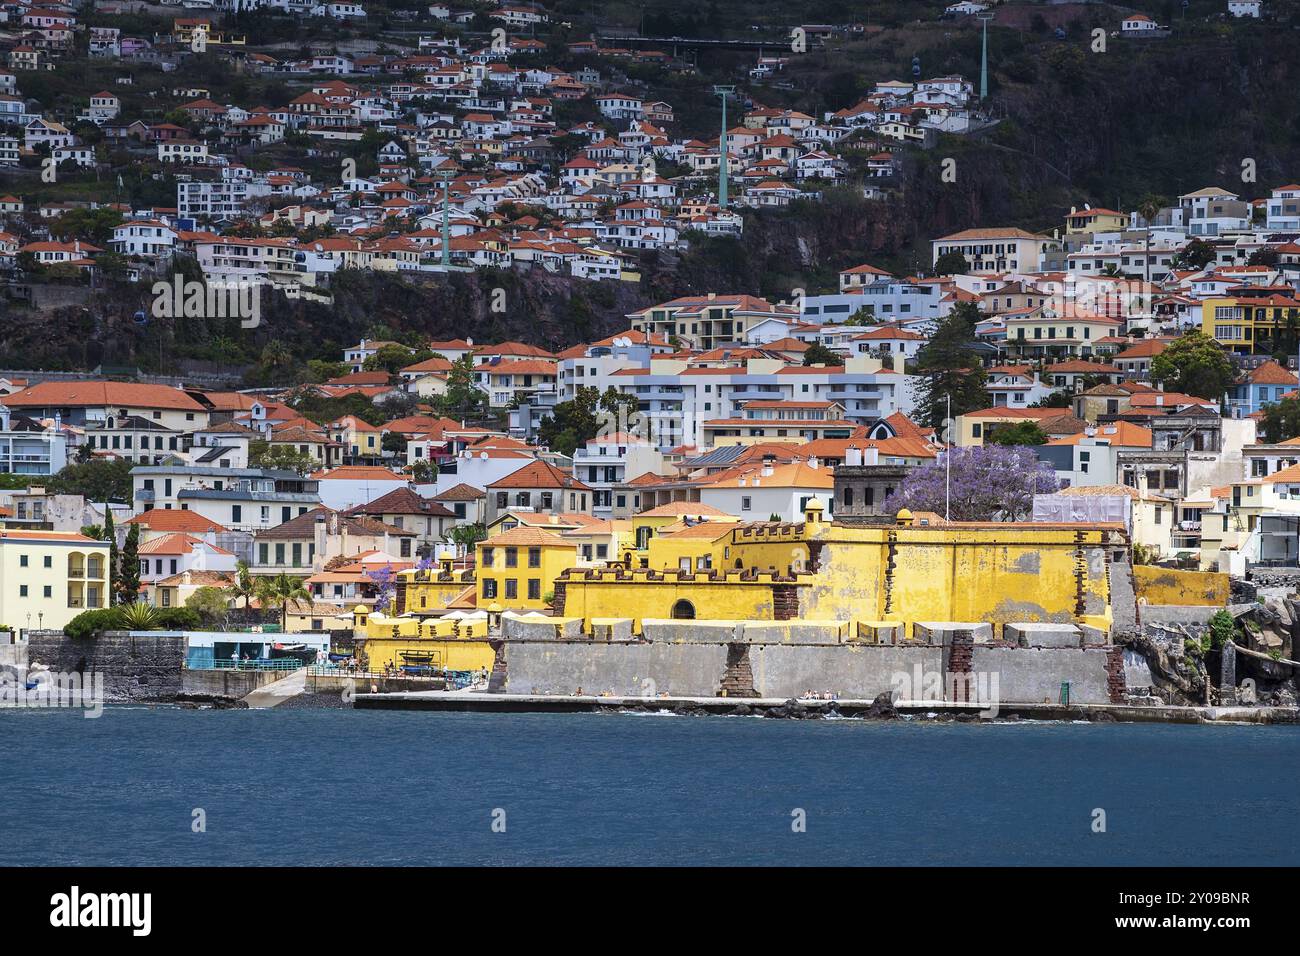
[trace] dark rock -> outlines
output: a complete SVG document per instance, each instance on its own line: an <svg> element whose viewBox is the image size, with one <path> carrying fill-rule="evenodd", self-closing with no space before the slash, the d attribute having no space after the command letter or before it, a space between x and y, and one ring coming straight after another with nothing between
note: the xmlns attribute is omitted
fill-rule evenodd
<svg viewBox="0 0 1300 956"><path fill-rule="evenodd" d="M899 716L889 692L883 692L874 699L872 703L861 715L864 719L895 719Z"/></svg>

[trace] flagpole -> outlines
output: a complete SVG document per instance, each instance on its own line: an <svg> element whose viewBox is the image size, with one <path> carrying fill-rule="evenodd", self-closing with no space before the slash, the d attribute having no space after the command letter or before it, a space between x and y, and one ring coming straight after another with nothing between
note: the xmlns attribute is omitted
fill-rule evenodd
<svg viewBox="0 0 1300 956"><path fill-rule="evenodd" d="M946 416L948 423L948 446L945 450L945 521L950 521L950 500L951 466L952 430L951 403L951 395L949 391L946 396L947 411Z"/></svg>

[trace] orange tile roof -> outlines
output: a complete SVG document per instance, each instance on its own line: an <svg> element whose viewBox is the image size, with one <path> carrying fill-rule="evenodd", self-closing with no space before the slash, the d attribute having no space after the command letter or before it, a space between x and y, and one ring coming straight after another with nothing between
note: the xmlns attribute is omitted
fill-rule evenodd
<svg viewBox="0 0 1300 956"><path fill-rule="evenodd" d="M521 525L487 539L482 544L491 547L516 545L535 546L545 546L576 547L563 539L560 534L544 530L538 527L530 527Z"/></svg>
<svg viewBox="0 0 1300 956"><path fill-rule="evenodd" d="M489 488L554 488L587 491L591 490L588 486L545 461L533 460L529 464L502 478L489 484Z"/></svg>
<svg viewBox="0 0 1300 956"><path fill-rule="evenodd" d="M5 397L5 405L12 407L123 407L150 408L205 412L204 406L183 391L169 386L105 381L80 381L58 382L51 381L37 384Z"/></svg>
<svg viewBox="0 0 1300 956"><path fill-rule="evenodd" d="M127 520L123 524L138 524L152 531L167 532L205 533L210 532L224 532L228 529L193 511L181 509L161 509L153 508L145 511Z"/></svg>

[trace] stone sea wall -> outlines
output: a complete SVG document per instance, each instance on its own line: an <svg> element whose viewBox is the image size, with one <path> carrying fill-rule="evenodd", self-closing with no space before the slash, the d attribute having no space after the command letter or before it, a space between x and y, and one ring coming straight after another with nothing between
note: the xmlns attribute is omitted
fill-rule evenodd
<svg viewBox="0 0 1300 956"><path fill-rule="evenodd" d="M1066 694L1071 703L1120 704L1127 698L1122 648L1102 643L1098 633L1071 625L1027 625L993 641L989 629L974 625L936 623L920 626L928 641L863 642L832 621L758 627L740 622L700 621L647 621L643 641L558 638L541 639L508 628L499 646L495 678L500 693L528 695L705 696L788 698L829 692L842 698L871 699L893 690L909 700L998 700L1009 703L1059 702Z"/></svg>
<svg viewBox="0 0 1300 956"><path fill-rule="evenodd" d="M47 665L54 672L96 672L105 675L105 696L111 701L125 701L166 698L183 693L182 666L185 653L185 637L179 633L157 632L135 636L123 631L106 631L89 638L71 639L60 630L38 630L29 633L27 650L30 663Z"/></svg>

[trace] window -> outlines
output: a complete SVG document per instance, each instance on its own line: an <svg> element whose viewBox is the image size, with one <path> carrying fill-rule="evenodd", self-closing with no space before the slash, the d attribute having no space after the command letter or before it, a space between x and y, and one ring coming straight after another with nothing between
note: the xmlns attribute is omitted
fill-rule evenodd
<svg viewBox="0 0 1300 956"><path fill-rule="evenodd" d="M747 511L751 510L752 500L750 496L743 496L741 500L741 511Z"/></svg>
<svg viewBox="0 0 1300 956"><path fill-rule="evenodd" d="M497 580L488 578L483 580L483 598L489 600L497 598Z"/></svg>
<svg viewBox="0 0 1300 956"><path fill-rule="evenodd" d="M43 598L52 598L52 586L47 585L43 587Z"/></svg>
<svg viewBox="0 0 1300 956"><path fill-rule="evenodd" d="M482 567L487 568L493 567L494 555L494 548L488 547L481 548L482 558Z"/></svg>
<svg viewBox="0 0 1300 956"><path fill-rule="evenodd" d="M232 523L242 523L242 506L238 505L232 505Z"/></svg>
<svg viewBox="0 0 1300 956"><path fill-rule="evenodd" d="M529 600L536 601L541 599L541 583L540 579L529 579L527 586L527 595Z"/></svg>
<svg viewBox="0 0 1300 956"><path fill-rule="evenodd" d="M541 549L538 547L530 547L528 550L528 567L533 568L537 568L541 567Z"/></svg>
<svg viewBox="0 0 1300 956"><path fill-rule="evenodd" d="M517 580L513 578L505 579L505 598L508 600L512 600L517 598Z"/></svg>
<svg viewBox="0 0 1300 956"><path fill-rule="evenodd" d="M517 567L517 548L513 547L507 547L505 550L505 567L510 568Z"/></svg>
<svg viewBox="0 0 1300 956"><path fill-rule="evenodd" d="M20 567L28 567L29 563L29 557L25 553L20 556Z"/></svg>

